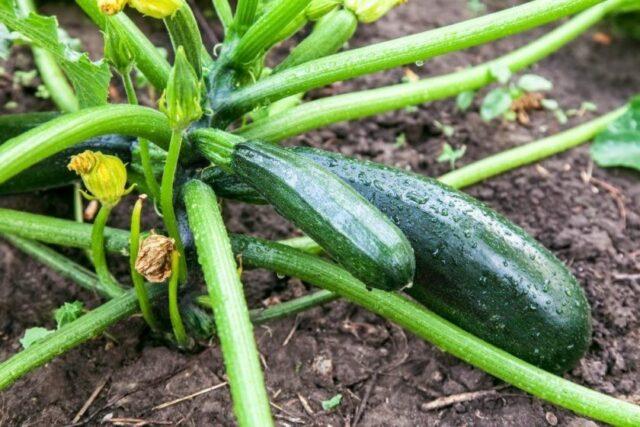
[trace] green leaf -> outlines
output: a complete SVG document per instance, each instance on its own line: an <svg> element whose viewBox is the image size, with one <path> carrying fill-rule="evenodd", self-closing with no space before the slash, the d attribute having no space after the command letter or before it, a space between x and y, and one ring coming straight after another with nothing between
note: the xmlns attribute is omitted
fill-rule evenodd
<svg viewBox="0 0 640 427"><path fill-rule="evenodd" d="M84 306L83 302L79 301L75 301L70 303L66 302L60 307L54 311L54 317L57 323L57 328L59 329L63 326L75 320L84 314Z"/></svg>
<svg viewBox="0 0 640 427"><path fill-rule="evenodd" d="M449 162L452 170L455 168L455 162L459 159L463 157L466 151L466 146L462 146L462 147L458 149L453 149L447 142L443 146L443 151L436 160L441 163L444 162Z"/></svg>
<svg viewBox="0 0 640 427"><path fill-rule="evenodd" d="M615 167L620 166L640 170L640 99L636 98L631 104L629 110L614 122L608 126L606 130L596 136L595 140L591 147L591 155L596 164L602 167Z"/></svg>
<svg viewBox="0 0 640 427"><path fill-rule="evenodd" d="M551 81L548 80L543 77L533 74L524 74L518 81L517 86L521 89L527 92L534 92L549 91L553 89L553 85Z"/></svg>
<svg viewBox="0 0 640 427"><path fill-rule="evenodd" d="M40 327L33 327L35 328L30 328L26 330L24 335L19 341L23 348L26 349L38 341L39 341L55 331Z"/></svg>
<svg viewBox="0 0 640 427"><path fill-rule="evenodd" d="M491 74L498 82L502 84L506 84L510 80L512 73L509 68L502 64L494 64L490 69Z"/></svg>
<svg viewBox="0 0 640 427"><path fill-rule="evenodd" d="M405 133L400 133L395 139L394 147L399 148L405 146L407 142Z"/></svg>
<svg viewBox="0 0 640 427"><path fill-rule="evenodd" d="M459 110L464 112L472 105L475 95L475 91L467 91L459 93L456 99L456 105Z"/></svg>
<svg viewBox="0 0 640 427"><path fill-rule="evenodd" d="M16 10L13 0L0 0L0 23L28 38L31 43L50 52L56 59L75 89L81 108L103 105L107 102L108 87L111 76L108 65L105 61L92 62L86 54L81 54L67 46L68 39L61 40L57 20L53 17L47 17L34 13L24 16Z"/></svg>
<svg viewBox="0 0 640 427"><path fill-rule="evenodd" d="M336 394L336 395L329 399L321 402L321 405L324 411L329 411L335 408L341 404L342 400L342 394Z"/></svg>
<svg viewBox="0 0 640 427"><path fill-rule="evenodd" d="M512 98L509 90L502 88L496 88L488 93L484 100L483 100L480 113L483 120L488 122L506 113L509 109L512 103Z"/></svg>

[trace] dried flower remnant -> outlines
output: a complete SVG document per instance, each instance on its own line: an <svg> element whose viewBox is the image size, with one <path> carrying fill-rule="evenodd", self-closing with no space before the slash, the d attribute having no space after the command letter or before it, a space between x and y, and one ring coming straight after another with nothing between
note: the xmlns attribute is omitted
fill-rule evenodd
<svg viewBox="0 0 640 427"><path fill-rule="evenodd" d="M135 269L150 282L155 283L161 283L168 279L172 273L172 253L175 248L175 240L165 236L152 234L142 241L142 243L135 264Z"/></svg>

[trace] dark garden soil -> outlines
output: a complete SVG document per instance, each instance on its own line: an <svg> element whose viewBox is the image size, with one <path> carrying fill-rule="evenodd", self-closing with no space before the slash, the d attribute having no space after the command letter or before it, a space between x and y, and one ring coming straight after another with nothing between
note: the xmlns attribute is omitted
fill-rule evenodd
<svg viewBox="0 0 640 427"><path fill-rule="evenodd" d="M447 425L591 426L596 424L540 401L498 381L354 305L339 301L256 329L275 417L281 425L386 426ZM640 402L640 176L626 171L600 169L592 166L585 146L533 166L526 167L473 187L468 191L519 224L569 264L587 292L594 318L594 341L586 357L566 378L621 398ZM0 425L68 425L95 389L104 385L82 418L88 426L119 418L135 418L158 424L209 425L233 425L228 389L223 387L160 410L155 406L224 382L224 368L216 342L197 354L182 354L153 340L139 317L115 326L106 334L72 351L22 379L0 395ZM467 145L467 153L459 163L465 164L510 147L520 145L594 117L590 112L561 126L549 112L533 111L530 125L480 121L476 104L467 115L456 111L453 101L449 100L310 133L291 142L321 147L404 167L433 177L447 171L448 166L434 161L447 141L455 147ZM601 26L535 67L535 72L552 80L556 86L551 95L565 109L578 108L583 101L595 102L603 113L620 105L640 89L638 45L614 35L609 45L594 41L596 30L611 34L609 27ZM39 326L54 327L50 312L64 302L79 299L94 308L100 300L35 262L0 240L0 361L19 351L19 339L27 327ZM472 16L463 0L415 0L376 24L360 28L353 45L362 45L459 21ZM436 75L493 58L544 33L542 29L411 67L420 76ZM296 231L269 208L227 203L226 212L230 229L278 239ZM307 293L310 287L292 279L280 279L268 272L247 272L244 279L247 297L253 308L285 300ZM34 68L27 49L17 48L0 79L0 105L16 100L17 109L1 113L52 109L50 103L34 97L37 81L30 87L11 88L13 71ZM71 217L69 190L1 198L0 207ZM94 53L101 51L98 35L77 10L49 4L46 11L60 13L62 24ZM315 91L313 97L394 83L405 75L400 69ZM486 390L499 386L499 391L429 412L420 408L424 403L449 395ZM320 402L341 392L343 403L332 412L323 412ZM130 205L121 207L112 225L125 227ZM147 28L157 43L167 43L159 27ZM114 258L111 263L126 281L126 263ZM447 139L435 121L454 127L455 134ZM490 9L512 5L515 1L492 1ZM65 252L81 260L79 252Z"/></svg>

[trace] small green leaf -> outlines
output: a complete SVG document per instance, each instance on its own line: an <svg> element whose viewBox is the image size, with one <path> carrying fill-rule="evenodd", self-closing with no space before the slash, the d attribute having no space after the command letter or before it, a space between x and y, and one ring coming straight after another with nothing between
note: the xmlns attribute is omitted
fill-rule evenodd
<svg viewBox="0 0 640 427"><path fill-rule="evenodd" d="M473 102L475 95L475 91L466 91L460 93L456 98L456 105L459 110L464 112L469 109Z"/></svg>
<svg viewBox="0 0 640 427"><path fill-rule="evenodd" d="M480 113L483 120L488 122L506 113L510 108L512 101L512 97L508 90L503 88L496 88L489 92L483 100Z"/></svg>
<svg viewBox="0 0 640 427"><path fill-rule="evenodd" d="M26 330L24 335L19 341L23 348L26 349L38 341L44 338L55 331L40 327L33 327L35 328L30 328Z"/></svg>
<svg viewBox="0 0 640 427"><path fill-rule="evenodd" d="M556 119L560 124L566 124L568 121L567 115L565 113L562 109L559 108L553 111L553 112Z"/></svg>
<svg viewBox="0 0 640 427"><path fill-rule="evenodd" d="M394 145L397 149L398 148L405 146L407 141L406 140L406 136L403 132L396 137Z"/></svg>
<svg viewBox="0 0 640 427"><path fill-rule="evenodd" d="M455 133L455 129L452 126L443 124L440 122L436 120L434 120L434 124L438 130L440 130L444 136L448 138L452 137Z"/></svg>
<svg viewBox="0 0 640 427"><path fill-rule="evenodd" d="M586 101L581 103L580 110L591 112L597 112L598 110L598 105L592 102Z"/></svg>
<svg viewBox="0 0 640 427"><path fill-rule="evenodd" d="M336 395L329 399L321 402L321 405L324 411L329 411L333 409L334 409L341 404L342 400L342 394L336 394Z"/></svg>
<svg viewBox="0 0 640 427"><path fill-rule="evenodd" d="M502 84L506 84L510 80L512 73L509 68L502 64L494 64L490 69L491 74L498 82Z"/></svg>
<svg viewBox="0 0 640 427"><path fill-rule="evenodd" d="M533 74L525 74L519 78L517 85L519 88L527 92L534 92L549 91L553 89L553 83L543 77Z"/></svg>
<svg viewBox="0 0 640 427"><path fill-rule="evenodd" d="M57 323L57 328L59 329L66 324L71 322L75 320L84 314L84 306L83 302L79 301L75 301L70 303L66 302L60 307L54 311L54 317Z"/></svg>
<svg viewBox="0 0 640 427"><path fill-rule="evenodd" d="M448 143L444 143L442 152L436 160L441 163L444 162L449 162L451 169L455 169L455 162L459 159L463 157L466 151L466 146L462 146L462 147L458 149L453 149Z"/></svg>
<svg viewBox="0 0 640 427"><path fill-rule="evenodd" d="M595 140L591 147L591 156L596 163L602 167L615 167L620 166L640 170L640 98L637 98L631 102L629 111L628 111L614 122L610 124L606 130L596 136Z"/></svg>
<svg viewBox="0 0 640 427"><path fill-rule="evenodd" d="M76 92L81 108L103 105L107 102L108 87L111 76L107 63L103 61L93 63L86 54L81 54L66 45L71 41L59 31L57 20L53 17L46 17L32 12L25 16L16 10L14 2L10 0L0 0L0 21L10 29L29 39L30 43L46 50L52 54L71 82Z"/></svg>

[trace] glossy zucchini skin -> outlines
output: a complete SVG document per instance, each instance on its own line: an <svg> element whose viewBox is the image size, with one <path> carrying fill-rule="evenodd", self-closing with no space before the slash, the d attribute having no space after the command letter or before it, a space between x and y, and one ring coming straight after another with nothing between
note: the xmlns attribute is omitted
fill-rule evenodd
<svg viewBox="0 0 640 427"><path fill-rule="evenodd" d="M291 221L320 244L331 256L355 276L370 286L386 290L394 290L406 286L412 282L415 270L415 260L413 250L403 233L384 215L344 182L317 164L284 148L257 141L236 144L233 150L231 160L231 168L240 179L253 186L283 216Z"/></svg>
<svg viewBox="0 0 640 427"><path fill-rule="evenodd" d="M576 279L562 262L520 228L480 202L433 179L376 163L358 160L320 150L297 147L293 151L321 165L341 178L389 217L408 237L415 251L417 272L414 286L406 291L418 301L464 329L526 361L553 372L563 372L575 365L588 348L591 337L590 307L583 291Z"/></svg>
<svg viewBox="0 0 640 427"><path fill-rule="evenodd" d="M78 154L86 150L99 151L104 153L118 156L123 162L127 163L131 162L131 139L115 135L109 135L92 139L65 150L27 169L6 182L0 185L0 195L14 194L56 188L68 185L77 180L78 176L66 168L71 156Z"/></svg>

